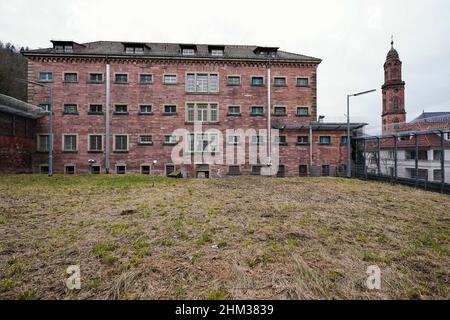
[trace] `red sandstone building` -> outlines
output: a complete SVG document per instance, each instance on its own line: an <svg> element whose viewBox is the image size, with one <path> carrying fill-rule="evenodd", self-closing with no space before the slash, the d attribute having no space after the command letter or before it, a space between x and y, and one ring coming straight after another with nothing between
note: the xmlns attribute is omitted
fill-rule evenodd
<svg viewBox="0 0 450 320"><path fill-rule="evenodd" d="M49 103L49 94L46 88L30 84L28 102L53 112L54 136L54 172L59 173L147 173L151 170L166 174L176 171L187 177L195 177L198 172L213 173L220 169L223 175L259 174L264 162L259 165L242 164L238 165L198 163L187 165L173 165L171 157L172 148L181 141L171 134L181 128L192 130L195 123L202 123L203 129L218 128L224 135L223 146L237 144L265 143L262 138L252 137L245 141L238 141L225 135L226 129L266 129L268 125L268 112L272 113L270 127L280 129L280 136L275 143L279 145L280 162L279 176L318 175L333 175L340 170L345 170L346 156L346 124L318 122L317 103L317 69L321 59L281 51L277 48L249 46L113 42L103 41L81 44L71 41L52 41L52 48L23 52L29 63L28 79L51 86L53 90L53 107ZM49 120L47 115L38 120L36 130L36 152L32 158L32 172L44 172L48 171ZM351 124L352 133L365 124ZM268 111L268 89L270 93L271 107ZM269 65L271 77L267 78Z"/></svg>

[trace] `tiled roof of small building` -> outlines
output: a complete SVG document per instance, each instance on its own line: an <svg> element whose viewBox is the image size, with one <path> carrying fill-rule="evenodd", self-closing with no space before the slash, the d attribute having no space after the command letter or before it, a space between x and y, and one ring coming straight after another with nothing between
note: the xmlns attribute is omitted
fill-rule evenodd
<svg viewBox="0 0 450 320"><path fill-rule="evenodd" d="M75 42L73 52L56 52L53 48L49 48L25 51L22 53L26 56L45 54L72 55L95 55L99 56L103 55L122 56L165 57L205 58L210 59L240 59L267 60L267 56L258 54L257 49L262 47L246 45L219 45L197 44L154 43L144 43L112 41L98 41L79 44ZM321 59L304 55L286 52L278 50L276 56L271 59L276 60L280 60L300 62L320 63ZM140 54L127 53L125 50L125 45L139 45L144 47L144 52ZM196 54L193 56L183 56L181 49L183 46L196 47ZM224 48L224 56L212 56L210 52L211 48ZM52 41L55 43L58 41Z"/></svg>

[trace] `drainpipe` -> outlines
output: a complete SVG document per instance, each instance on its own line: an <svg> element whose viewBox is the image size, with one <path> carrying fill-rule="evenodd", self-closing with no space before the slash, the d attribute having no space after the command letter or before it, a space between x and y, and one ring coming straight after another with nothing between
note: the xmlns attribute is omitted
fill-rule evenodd
<svg viewBox="0 0 450 320"><path fill-rule="evenodd" d="M268 109L267 107L268 113L268 121L267 125L268 135L267 145L268 159L268 164L270 172L270 175L272 175L272 171L271 167L272 163L271 154L271 106L271 64L270 57L269 57L267 78L267 99Z"/></svg>
<svg viewBox="0 0 450 320"><path fill-rule="evenodd" d="M106 58L106 74L105 78L106 82L106 92L105 115L105 172L108 174L110 171L110 66L109 61L107 56Z"/></svg>
<svg viewBox="0 0 450 320"><path fill-rule="evenodd" d="M309 140L310 150L309 155L310 157L309 176L312 176L313 157L313 135L312 122L310 122L309 129Z"/></svg>

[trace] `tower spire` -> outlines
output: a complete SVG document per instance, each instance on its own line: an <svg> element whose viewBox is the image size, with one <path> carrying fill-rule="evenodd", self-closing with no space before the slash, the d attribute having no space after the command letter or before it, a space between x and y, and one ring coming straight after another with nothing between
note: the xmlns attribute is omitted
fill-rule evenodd
<svg viewBox="0 0 450 320"><path fill-rule="evenodd" d="M392 34L391 36L391 48L393 48L394 41L394 37Z"/></svg>

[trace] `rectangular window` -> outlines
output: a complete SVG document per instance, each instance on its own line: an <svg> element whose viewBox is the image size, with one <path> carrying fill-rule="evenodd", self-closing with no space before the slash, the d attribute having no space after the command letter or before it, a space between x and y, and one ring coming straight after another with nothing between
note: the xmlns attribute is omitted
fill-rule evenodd
<svg viewBox="0 0 450 320"><path fill-rule="evenodd" d="M177 144L177 137L174 135L164 135L164 144Z"/></svg>
<svg viewBox="0 0 450 320"><path fill-rule="evenodd" d="M252 175L261 175L261 165L252 165L251 172Z"/></svg>
<svg viewBox="0 0 450 320"><path fill-rule="evenodd" d="M93 174L100 174L101 170L100 165L91 165L90 168L90 173Z"/></svg>
<svg viewBox="0 0 450 320"><path fill-rule="evenodd" d="M102 105L100 104L90 104L89 107L89 109L88 113L91 114L102 114Z"/></svg>
<svg viewBox="0 0 450 320"><path fill-rule="evenodd" d="M230 165L229 167L228 165L228 170L227 174L233 176L240 175L241 173L240 166L238 165Z"/></svg>
<svg viewBox="0 0 450 320"><path fill-rule="evenodd" d="M277 177L285 177L285 167L284 165L280 165L278 166Z"/></svg>
<svg viewBox="0 0 450 320"><path fill-rule="evenodd" d="M303 177L308 175L308 169L307 165L299 165L299 176Z"/></svg>
<svg viewBox="0 0 450 320"><path fill-rule="evenodd" d="M150 174L150 165L141 165L141 174Z"/></svg>
<svg viewBox="0 0 450 320"><path fill-rule="evenodd" d="M128 114L128 106L124 104L116 104L114 107L114 113L117 114Z"/></svg>
<svg viewBox="0 0 450 320"><path fill-rule="evenodd" d="M78 82L78 74L76 73L64 73L64 82Z"/></svg>
<svg viewBox="0 0 450 320"><path fill-rule="evenodd" d="M65 164L64 169L65 174L75 174L75 166L73 165L66 165Z"/></svg>
<svg viewBox="0 0 450 320"><path fill-rule="evenodd" d="M441 181L442 177L442 170L438 169L434 169L436 170L433 170L433 180L436 181Z"/></svg>
<svg viewBox="0 0 450 320"><path fill-rule="evenodd" d="M128 150L128 136L126 135L114 135L114 151L119 152L127 152Z"/></svg>
<svg viewBox="0 0 450 320"><path fill-rule="evenodd" d="M37 151L42 152L48 152L49 150L50 139L48 134L42 134L37 136Z"/></svg>
<svg viewBox="0 0 450 320"><path fill-rule="evenodd" d="M297 136L297 144L302 145L308 145L309 143L309 136Z"/></svg>
<svg viewBox="0 0 450 320"><path fill-rule="evenodd" d="M274 86L279 87L283 87L287 85L286 78L284 77L275 77L274 80Z"/></svg>
<svg viewBox="0 0 450 320"><path fill-rule="evenodd" d="M330 166L328 165L322 165L322 176L329 176L330 174Z"/></svg>
<svg viewBox="0 0 450 320"><path fill-rule="evenodd" d="M150 145L148 144L153 144L152 135L140 135L139 138L139 144Z"/></svg>
<svg viewBox="0 0 450 320"><path fill-rule="evenodd" d="M39 107L43 110L49 112L51 111L51 105L47 103L43 104L39 104Z"/></svg>
<svg viewBox="0 0 450 320"><path fill-rule="evenodd" d="M228 109L228 115L239 115L241 114L240 107L241 106L229 106Z"/></svg>
<svg viewBox="0 0 450 320"><path fill-rule="evenodd" d="M47 174L49 173L48 166L49 165L40 165L39 167L41 175L42 174Z"/></svg>
<svg viewBox="0 0 450 320"><path fill-rule="evenodd" d="M188 145L187 143L188 152L205 153L213 153L218 152L219 148L218 143L218 135L214 133L197 133L195 134L189 134L187 137Z"/></svg>
<svg viewBox="0 0 450 320"><path fill-rule="evenodd" d="M241 137L238 135L228 135L227 142L228 144L233 145L239 145L241 141Z"/></svg>
<svg viewBox="0 0 450 320"><path fill-rule="evenodd" d="M75 104L64 104L64 109L63 113L66 114L78 114L77 105Z"/></svg>
<svg viewBox="0 0 450 320"><path fill-rule="evenodd" d="M277 144L283 145L287 144L287 137L282 135L283 136L275 136L274 142Z"/></svg>
<svg viewBox="0 0 450 320"><path fill-rule="evenodd" d="M183 48L182 51L182 55L187 56L194 56L195 54L195 49L191 48Z"/></svg>
<svg viewBox="0 0 450 320"><path fill-rule="evenodd" d="M347 140L347 136L341 136L341 144L347 144L348 138Z"/></svg>
<svg viewBox="0 0 450 320"><path fill-rule="evenodd" d="M327 145L331 144L331 137L329 136L320 136L319 139L319 144L323 145Z"/></svg>
<svg viewBox="0 0 450 320"><path fill-rule="evenodd" d="M93 83L101 83L103 80L103 74L101 73L90 73L89 76L89 81Z"/></svg>
<svg viewBox="0 0 450 320"><path fill-rule="evenodd" d="M152 83L153 81L153 75L151 74L140 74L139 79L139 80L141 84L145 84Z"/></svg>
<svg viewBox="0 0 450 320"><path fill-rule="evenodd" d="M264 107L260 106L252 106L251 109L251 115L254 116L260 116L264 115Z"/></svg>
<svg viewBox="0 0 450 320"><path fill-rule="evenodd" d="M264 143L264 136L260 136L260 135L258 136L252 136L251 139L251 143L256 145L260 145Z"/></svg>
<svg viewBox="0 0 450 320"><path fill-rule="evenodd" d="M298 78L297 79L297 86L300 87L308 87L309 83L309 79L308 78L300 77Z"/></svg>
<svg viewBox="0 0 450 320"><path fill-rule="evenodd" d="M428 159L428 151L423 149L419 149L418 159L423 161L427 161ZM415 149L413 150L406 150L405 152L405 156L406 160L414 160L416 156L416 152Z"/></svg>
<svg viewBox="0 0 450 320"><path fill-rule="evenodd" d="M219 118L218 113L218 105L214 103L188 103L186 110L186 122L218 122Z"/></svg>
<svg viewBox="0 0 450 320"><path fill-rule="evenodd" d="M255 76L251 78L251 85L254 86L263 86L264 84L264 77L259 76Z"/></svg>
<svg viewBox="0 0 450 320"><path fill-rule="evenodd" d="M275 116L285 116L287 115L286 108L287 107L274 107L274 112Z"/></svg>
<svg viewBox="0 0 450 320"><path fill-rule="evenodd" d="M53 81L53 73L51 72L39 72L39 81Z"/></svg>
<svg viewBox="0 0 450 320"><path fill-rule="evenodd" d="M186 92L193 93L214 93L218 92L219 83L218 82L218 74L194 73L188 73L186 76Z"/></svg>
<svg viewBox="0 0 450 320"><path fill-rule="evenodd" d="M77 135L65 134L63 136L63 151L68 152L73 152L77 151Z"/></svg>
<svg viewBox="0 0 450 320"><path fill-rule="evenodd" d="M116 164L116 173L119 174L126 174L126 165L122 164Z"/></svg>
<svg viewBox="0 0 450 320"><path fill-rule="evenodd" d="M139 105L140 109L139 110L140 114L152 114L152 106L150 105Z"/></svg>
<svg viewBox="0 0 450 320"><path fill-rule="evenodd" d="M228 76L227 79L227 84L233 86L237 86L241 84L241 77L239 76Z"/></svg>
<svg viewBox="0 0 450 320"><path fill-rule="evenodd" d="M164 113L167 114L176 114L177 110L176 106L174 105L165 105L164 108Z"/></svg>
<svg viewBox="0 0 450 320"><path fill-rule="evenodd" d="M177 82L177 75L164 75L164 84L176 84Z"/></svg>
<svg viewBox="0 0 450 320"><path fill-rule="evenodd" d="M144 47L142 46L126 46L125 48L125 52L128 54L144 54Z"/></svg>
<svg viewBox="0 0 450 320"><path fill-rule="evenodd" d="M116 75L115 73L115 83L128 83L128 74L117 73Z"/></svg>
<svg viewBox="0 0 450 320"><path fill-rule="evenodd" d="M307 107L297 107L297 111L296 115L301 117L305 117L309 116L309 108Z"/></svg>
<svg viewBox="0 0 450 320"><path fill-rule="evenodd" d="M102 142L103 138L102 135L89 135L89 151L94 152L101 152L103 149Z"/></svg>
<svg viewBox="0 0 450 320"><path fill-rule="evenodd" d="M224 55L224 50L220 49L212 49L211 51L211 55L213 56L220 57Z"/></svg>

